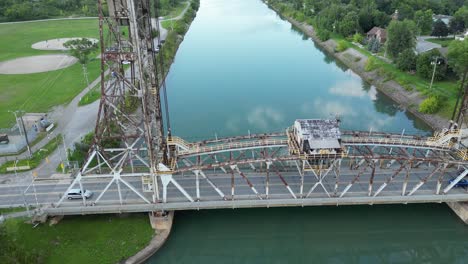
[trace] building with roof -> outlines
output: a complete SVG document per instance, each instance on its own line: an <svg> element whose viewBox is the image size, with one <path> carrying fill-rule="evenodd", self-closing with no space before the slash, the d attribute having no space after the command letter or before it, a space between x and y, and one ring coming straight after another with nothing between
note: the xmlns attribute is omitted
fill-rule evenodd
<svg viewBox="0 0 468 264"><path fill-rule="evenodd" d="M433 15L432 18L433 22L435 22L440 19L442 21L443 21L448 27L450 22L453 18L452 16L444 15Z"/></svg>
<svg viewBox="0 0 468 264"><path fill-rule="evenodd" d="M299 119L294 122L293 131L296 140L300 148L300 151L307 154L334 154L341 153L342 149L341 140L341 133L339 129L339 121L335 119L334 120L312 119Z"/></svg>
<svg viewBox="0 0 468 264"><path fill-rule="evenodd" d="M373 39L377 39L381 45L382 44L385 43L387 38L387 34L385 29L378 27L374 27L366 34L367 36L367 40Z"/></svg>

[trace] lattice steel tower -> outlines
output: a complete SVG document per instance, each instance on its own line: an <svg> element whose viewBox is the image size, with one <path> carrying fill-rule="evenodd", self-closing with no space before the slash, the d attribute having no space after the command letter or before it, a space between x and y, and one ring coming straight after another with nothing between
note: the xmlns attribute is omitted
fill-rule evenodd
<svg viewBox="0 0 468 264"><path fill-rule="evenodd" d="M161 87L164 87L164 76L162 56L157 55L161 44L159 38L154 38L155 33L159 28L157 9L149 0L107 0L109 16L105 18L102 0L98 0L101 53L101 97L93 142L86 161L69 189L78 184L82 190L81 177L112 177L106 188L95 201L96 204L112 184L117 184L120 202L122 203L121 188L123 184L134 192L142 199L149 203L146 195L133 186L125 178L130 177L142 177L144 191L153 192L152 199L154 203L160 200L158 184L158 171L165 168L169 161L164 130L161 99ZM106 70L110 77L106 80Z"/></svg>

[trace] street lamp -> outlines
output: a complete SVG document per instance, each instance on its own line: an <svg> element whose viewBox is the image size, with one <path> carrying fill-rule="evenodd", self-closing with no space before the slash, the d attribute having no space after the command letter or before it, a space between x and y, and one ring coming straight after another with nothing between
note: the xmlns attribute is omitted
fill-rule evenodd
<svg viewBox="0 0 468 264"><path fill-rule="evenodd" d="M431 61L431 65L434 65L434 67L431 81L430 86L430 88L428 89L432 90L432 87L435 75L437 65L440 65L441 63L441 62L437 56L434 61Z"/></svg>

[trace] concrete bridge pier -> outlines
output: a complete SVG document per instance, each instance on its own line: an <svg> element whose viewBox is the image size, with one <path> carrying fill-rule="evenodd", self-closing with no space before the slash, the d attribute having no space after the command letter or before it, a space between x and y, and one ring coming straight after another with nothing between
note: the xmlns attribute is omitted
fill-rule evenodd
<svg viewBox="0 0 468 264"><path fill-rule="evenodd" d="M455 212L464 223L468 225L468 202L447 202L446 204Z"/></svg>
<svg viewBox="0 0 468 264"><path fill-rule="evenodd" d="M164 212L165 213L157 212L150 212L149 215L150 223L152 227L155 231L155 235L146 247L139 252L135 255L129 258L123 263L128 264L138 264L143 263L150 257L158 251L165 242L169 236L172 226L174 215L174 211Z"/></svg>

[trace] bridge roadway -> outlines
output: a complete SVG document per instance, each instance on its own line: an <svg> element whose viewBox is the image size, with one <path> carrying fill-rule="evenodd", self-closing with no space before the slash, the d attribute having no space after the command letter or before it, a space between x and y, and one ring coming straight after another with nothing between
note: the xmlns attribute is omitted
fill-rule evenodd
<svg viewBox="0 0 468 264"><path fill-rule="evenodd" d="M74 179L64 179L54 182L37 181L27 192L24 197L21 191L25 186L0 187L0 206L12 206L26 203L44 205L43 211L49 214L85 214L123 212L249 207L360 204L468 201L468 194L466 190L448 183L452 179L460 180L468 174L466 157L448 143L460 134L450 132L431 138L393 134L358 132L342 132L342 153L302 153L289 129L286 133L265 134L216 139L190 143L174 137L167 142L176 154L169 167L158 168L157 191L153 191L153 181L145 157L139 155L145 149L123 148L93 150L87 163ZM94 196L87 200L68 201L64 196L70 188L81 188L93 191Z"/></svg>
<svg viewBox="0 0 468 264"><path fill-rule="evenodd" d="M22 192L28 186L0 186L0 207L15 206L23 206L25 201L30 205L36 205L36 196L38 205L45 205L45 211L50 214L76 214L122 212L141 212L159 210L172 210L228 208L290 206L323 205L366 204L397 203L413 203L455 201L468 201L468 190L459 187L454 188L447 194L435 195L438 178L433 176L412 195L407 194L432 171L434 167L413 170L408 180L406 195L402 196L402 187L405 181L405 175L397 176L377 197L369 196L369 184L370 172L363 174L342 198L338 196L356 176L356 170L343 169L339 177L338 194L334 194L336 179L335 175L330 175L322 180L323 185L318 185L313 191L309 192L317 182L316 178L309 173L305 175L303 195L301 199L300 186L301 179L297 171L282 172L281 175L296 197L289 191L279 176L271 172L269 179L269 194L266 200L266 174L243 170L248 179L258 192L259 196L254 193L246 180L239 175L235 175L234 179L235 193L232 201L232 175L226 174L221 171L206 171L206 176L226 195L224 200L207 181L200 179L199 186L199 201L197 195L195 180L192 174L184 174L174 175L174 179L196 202L191 202L173 185L168 185L167 202L163 203L148 204L128 188L121 188L123 201L121 206L116 185L111 186L102 197L98 204L93 205L99 195L107 185L108 180L102 179L82 179L83 188L94 191L93 197L86 201L87 206L83 206L82 200L65 200L60 207L54 208L53 206L69 187L71 179L65 179L58 181L37 181L23 197ZM374 185L374 193L394 172L394 168L379 170L375 173ZM447 172L442 183L442 189L448 185L448 180L456 176L456 170ZM137 189L142 190L142 182L139 176L127 181ZM145 193L146 199L151 200L151 193Z"/></svg>

